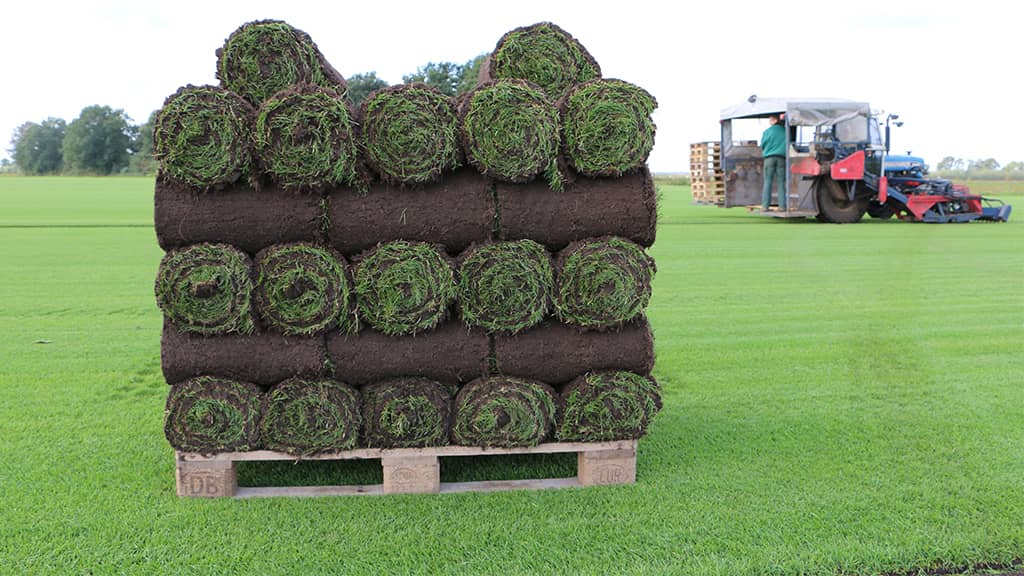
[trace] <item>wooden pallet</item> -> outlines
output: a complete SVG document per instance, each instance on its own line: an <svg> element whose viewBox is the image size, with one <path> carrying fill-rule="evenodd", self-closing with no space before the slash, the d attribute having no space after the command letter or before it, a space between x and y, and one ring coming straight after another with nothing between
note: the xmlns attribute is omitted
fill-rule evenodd
<svg viewBox="0 0 1024 576"><path fill-rule="evenodd" d="M724 177L721 164L720 142L698 142L690 144L690 168L691 190L694 202L700 204L724 204Z"/></svg>
<svg viewBox="0 0 1024 576"><path fill-rule="evenodd" d="M597 443L547 443L534 447L512 448L485 448L458 446L410 449L360 449L300 458L292 455L271 451L232 452L208 456L192 453L176 452L176 474L177 494L182 497L232 497L241 498L283 496L299 497L308 496L391 494L400 493L439 493L557 488L636 483L636 440ZM241 487L237 485L236 462L248 461L351 460L352 459L380 459L383 470L383 483L379 485L280 487ZM577 453L577 476L570 478L461 482L440 482L440 457L560 453Z"/></svg>

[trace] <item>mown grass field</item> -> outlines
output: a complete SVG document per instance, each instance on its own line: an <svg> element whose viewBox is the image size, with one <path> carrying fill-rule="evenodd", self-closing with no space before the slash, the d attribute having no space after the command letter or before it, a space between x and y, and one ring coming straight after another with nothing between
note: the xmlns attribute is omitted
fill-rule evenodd
<svg viewBox="0 0 1024 576"><path fill-rule="evenodd" d="M665 406L639 448L637 485L569 490L426 496L220 501L178 499L174 494L173 454L162 435L162 411L167 389L159 370L160 317L151 290L160 255L151 226L152 179L0 179L0 574L872 574L1012 561L1024 557L1024 196L1008 195L1019 211L1009 224L924 225L891 221L842 226L763 219L743 211L692 205L685 186L663 186L654 298L650 308ZM241 484L379 482L380 467L374 463L243 465ZM442 480L571 475L574 461L561 457L442 460Z"/></svg>

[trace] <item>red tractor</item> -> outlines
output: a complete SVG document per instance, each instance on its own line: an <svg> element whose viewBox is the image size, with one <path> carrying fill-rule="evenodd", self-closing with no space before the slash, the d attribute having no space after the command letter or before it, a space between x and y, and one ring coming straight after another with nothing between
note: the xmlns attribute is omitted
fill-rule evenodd
<svg viewBox="0 0 1024 576"><path fill-rule="evenodd" d="M923 160L917 157L889 155L890 121L899 118L890 114L886 119L884 140L878 121L867 103L835 99L805 99L759 98L751 96L746 102L723 110L721 116L721 160L724 177L725 206L760 206L763 185L761 152L758 140L742 140L758 133L743 125L749 120L760 120L783 114L787 137L785 192L788 196L787 209L763 212L774 217L790 218L814 216L825 222L840 223L858 222L866 212L876 218L898 217L902 219L938 223L980 220L1007 221L1013 208L1001 201L972 194L967 188L944 179L929 178ZM763 129L763 124L755 122L754 130Z"/></svg>

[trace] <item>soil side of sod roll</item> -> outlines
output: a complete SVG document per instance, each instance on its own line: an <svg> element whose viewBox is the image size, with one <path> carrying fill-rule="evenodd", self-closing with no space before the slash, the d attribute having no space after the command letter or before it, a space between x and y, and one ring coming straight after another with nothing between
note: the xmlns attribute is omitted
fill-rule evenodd
<svg viewBox="0 0 1024 576"><path fill-rule="evenodd" d="M566 383L586 372L597 370L624 370L643 375L649 375L654 365L655 356L653 335L647 321L629 323L615 331L595 331L583 332L571 326L550 320L515 335L498 335L494 337L497 366L500 373L512 376L538 380L554 385Z"/></svg>
<svg viewBox="0 0 1024 576"><path fill-rule="evenodd" d="M524 184L496 183L497 211L499 218L499 236L503 241L527 238L537 241L553 252L559 251L572 242L586 238L610 235L626 238L644 247L650 247L655 241L657 213L656 193L651 173L644 167L634 173L626 174L619 178L578 178L562 192L556 192L539 180Z"/></svg>
<svg viewBox="0 0 1024 576"><path fill-rule="evenodd" d="M440 182L413 189L406 189L382 183L374 183L365 194L348 187L336 187L329 191L327 213L329 223L327 235L329 244L347 257L351 257L382 242L397 240L420 241L444 246L449 254L456 254L471 244L490 240L495 220L494 205L489 180L470 168L460 168L446 175Z"/></svg>
<svg viewBox="0 0 1024 576"><path fill-rule="evenodd" d="M257 190L246 184L239 184L213 192L202 192L164 174L158 174L154 193L154 220L157 239L161 249L168 250L202 242L214 242L230 244L251 255L271 245L294 242L316 242L324 236L321 231L323 211L320 197L314 195L285 192L274 185L264 186Z"/></svg>
<svg viewBox="0 0 1024 576"><path fill-rule="evenodd" d="M202 375L208 375L254 383L263 387L269 387L292 377L315 378L325 376L327 355L323 337L285 336L273 333L208 337L190 335L177 330L170 321L165 321L161 341L161 365L166 381L171 384Z"/></svg>
<svg viewBox="0 0 1024 576"><path fill-rule="evenodd" d="M483 330L468 330L461 322L449 321L428 332L419 333L414 336L387 336L368 328L352 335L330 332L326 339L327 352L335 378L359 386L386 379L404 377L421 377L452 384L470 381L486 372L489 356L489 339Z"/></svg>

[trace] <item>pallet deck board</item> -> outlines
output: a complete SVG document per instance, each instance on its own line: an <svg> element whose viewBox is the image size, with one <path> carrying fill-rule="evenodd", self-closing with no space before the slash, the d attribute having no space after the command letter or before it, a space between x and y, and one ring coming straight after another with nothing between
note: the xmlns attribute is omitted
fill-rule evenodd
<svg viewBox="0 0 1024 576"><path fill-rule="evenodd" d="M306 497L352 495L374 495L404 493L434 493L483 492L525 489L543 489L635 483L637 440L622 441L585 443L553 442L531 447L493 448L463 446L393 449L358 449L305 457L267 450L206 455L194 453L176 452L176 482L178 495L184 497ZM353 459L380 459L384 474L383 483L379 485L272 487L238 487L235 463L249 461L281 461L348 460ZM440 482L440 457L541 454L547 453L577 453L577 476L570 478L510 480L492 480L468 482Z"/></svg>

